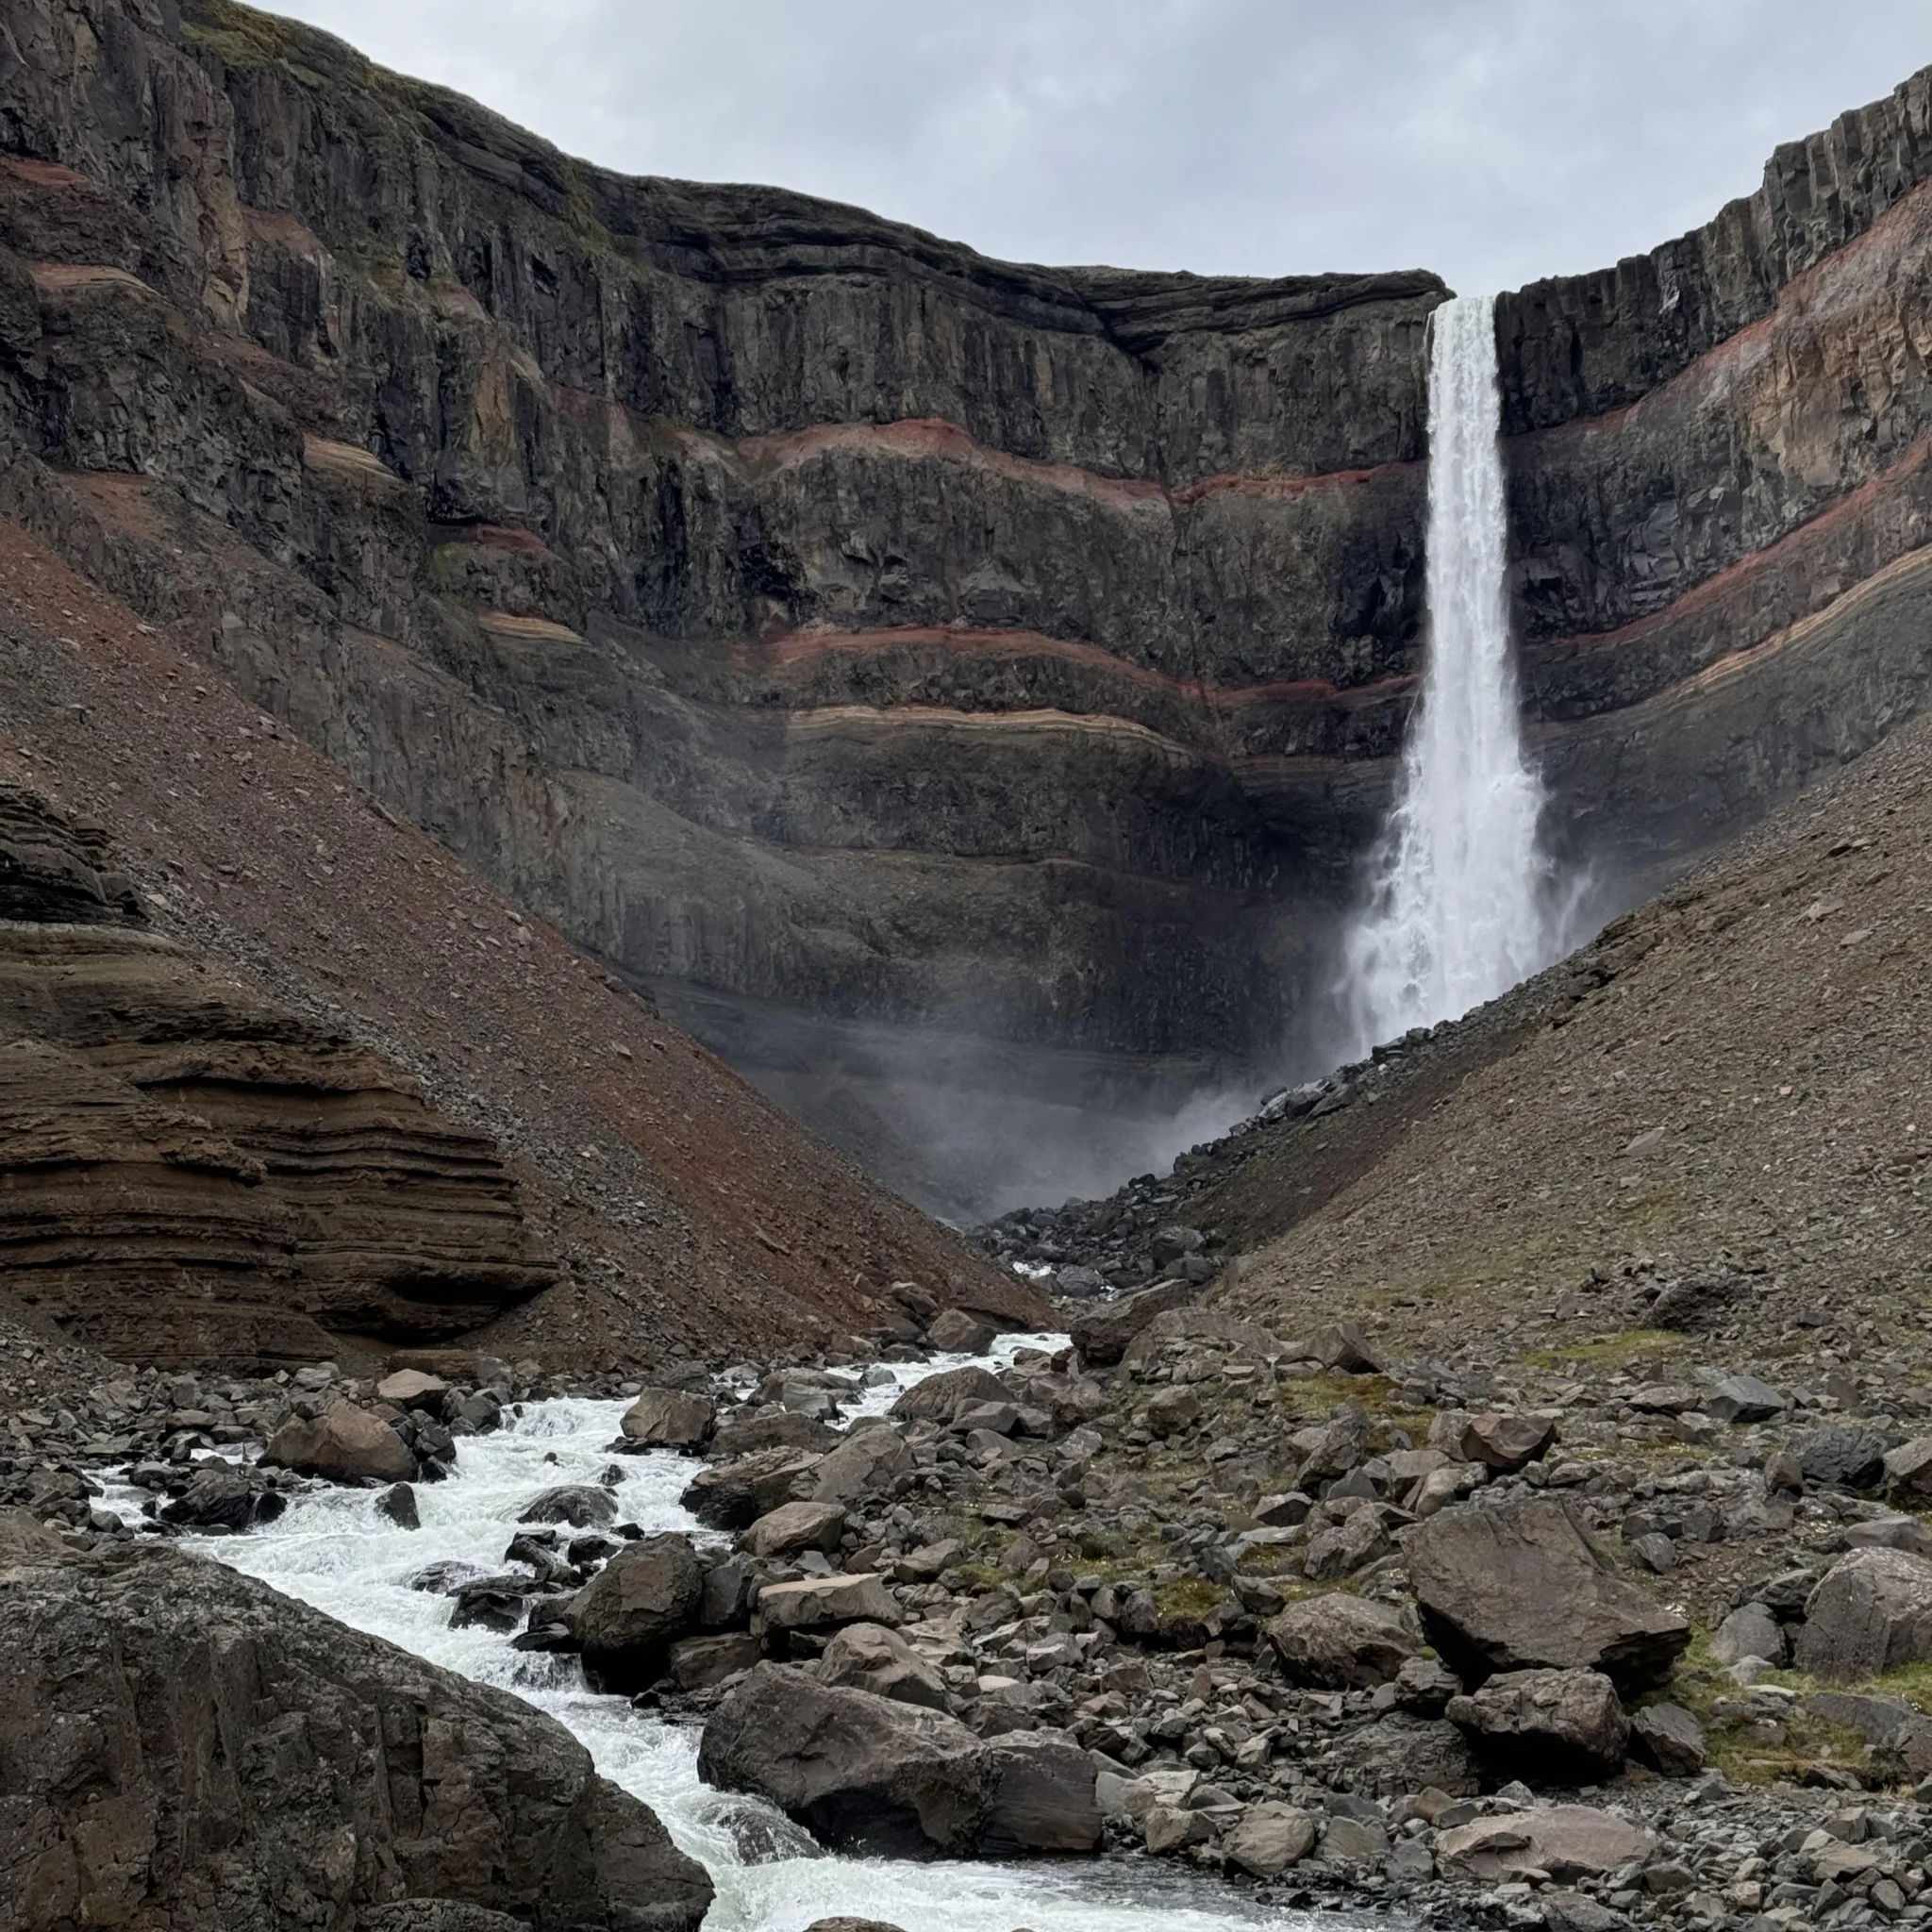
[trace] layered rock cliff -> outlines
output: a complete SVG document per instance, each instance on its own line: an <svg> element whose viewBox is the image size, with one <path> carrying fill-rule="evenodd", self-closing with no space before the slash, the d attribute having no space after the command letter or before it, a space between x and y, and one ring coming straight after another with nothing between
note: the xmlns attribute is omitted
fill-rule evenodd
<svg viewBox="0 0 1932 1932"><path fill-rule="evenodd" d="M436 1112L403 1071L254 995L149 926L138 895L107 864L103 836L28 791L0 784L0 1272L11 1295L68 1334L125 1360L305 1363L336 1351L345 1336L376 1345L452 1341L556 1282L557 1268L533 1239L501 1153L489 1139Z"/></svg>
<svg viewBox="0 0 1932 1932"><path fill-rule="evenodd" d="M573 161L472 104L376 70L335 41L214 0L11 0L0 137L0 325L19 516L203 652L254 697L898 1182L953 1206L1098 1177L1051 1164L1048 1138L1092 1141L1097 1171L1152 1154L1135 1124L1275 1056L1325 967L1324 938L1386 794L1420 650L1426 315L1446 291L1426 274L1259 282L1012 267L871 216L774 191L624 179ZM1762 194L1648 261L1509 297L1501 308L1524 677L1566 845L1593 858L1607 892L1706 844L1917 704L1925 675L1918 471L1927 81L1773 161ZM1011 1157L971 1165L989 1114Z"/></svg>

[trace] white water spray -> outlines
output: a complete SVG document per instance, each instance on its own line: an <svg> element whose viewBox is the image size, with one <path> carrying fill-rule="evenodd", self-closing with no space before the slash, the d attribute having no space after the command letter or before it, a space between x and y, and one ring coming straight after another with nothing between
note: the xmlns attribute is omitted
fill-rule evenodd
<svg viewBox="0 0 1932 1932"><path fill-rule="evenodd" d="M1374 1044L1468 1011L1544 967L1568 949L1572 911L1558 903L1551 865L1538 851L1543 789L1525 758L1505 599L1506 526L1493 298L1455 298L1433 312L1429 341L1429 461L1426 583L1428 646L1424 687L1405 744L1397 801L1372 859L1368 904L1345 941L1342 994L1356 1058Z"/></svg>

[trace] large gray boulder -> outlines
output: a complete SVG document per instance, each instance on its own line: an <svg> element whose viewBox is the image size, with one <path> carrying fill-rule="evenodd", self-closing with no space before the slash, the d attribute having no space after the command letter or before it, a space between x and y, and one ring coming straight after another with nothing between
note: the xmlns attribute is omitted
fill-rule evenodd
<svg viewBox="0 0 1932 1932"><path fill-rule="evenodd" d="M1095 1797L1096 1768L1092 1756L1064 1732L1013 1732L995 1738L986 1747L999 1779L977 1849L983 1856L999 1857L1025 1854L1087 1854L1100 1850L1104 1823Z"/></svg>
<svg viewBox="0 0 1932 1932"><path fill-rule="evenodd" d="M833 1449L842 1441L838 1431L823 1421L774 1406L744 1407L721 1417L708 1442L708 1454L724 1461L776 1448L812 1451L823 1454Z"/></svg>
<svg viewBox="0 0 1932 1932"><path fill-rule="evenodd" d="M562 1619L581 1651L586 1675L606 1690L629 1693L644 1689L665 1672L671 1643L696 1628L704 1592L704 1574L690 1541L677 1534L660 1534L631 1543L618 1553L565 1607Z"/></svg>
<svg viewBox="0 0 1932 1932"><path fill-rule="evenodd" d="M621 1420L620 1426L624 1439L643 1448L660 1448L681 1452L697 1451L710 1439L716 1421L716 1404L708 1396L686 1391L650 1388L643 1390Z"/></svg>
<svg viewBox="0 0 1932 1932"><path fill-rule="evenodd" d="M1445 1717L1470 1736L1483 1760L1502 1774L1537 1784L1580 1784L1600 1782L1621 1770L1629 1747L1630 1726L1612 1683L1599 1672L1585 1670L1533 1670L1493 1675L1474 1694L1451 1699Z"/></svg>
<svg viewBox="0 0 1932 1932"><path fill-rule="evenodd" d="M821 1458L810 1453L777 1446L702 1472L683 1491L681 1503L708 1527L741 1531L772 1510L807 1493Z"/></svg>
<svg viewBox="0 0 1932 1932"><path fill-rule="evenodd" d="M976 1402L1008 1403L1011 1394L991 1371L971 1365L928 1375L906 1391L891 1407L891 1415L904 1421L923 1420L948 1423L960 1405Z"/></svg>
<svg viewBox="0 0 1932 1932"><path fill-rule="evenodd" d="M948 1709L947 1688L938 1670L895 1631L881 1624L857 1623L839 1629L829 1641L815 1669L820 1680L827 1685L861 1690L876 1695L941 1711Z"/></svg>
<svg viewBox="0 0 1932 1932"><path fill-rule="evenodd" d="M290 1932L302 1925L473 1932L518 1924L544 1932L696 1932L712 1896L707 1874L676 1850L649 1808L595 1774L588 1753L556 1722L518 1699L440 1669L208 1560L157 1543L79 1555L0 1535L0 1749L7 1797L0 1808L0 1922L27 1932L70 1925L168 1926L171 1932Z"/></svg>
<svg viewBox="0 0 1932 1932"><path fill-rule="evenodd" d="M810 1500L845 1505L888 1489L901 1475L910 1475L917 1465L896 1428L883 1424L856 1429L825 1456L811 1473Z"/></svg>
<svg viewBox="0 0 1932 1932"><path fill-rule="evenodd" d="M1647 1862L1657 1851L1657 1840L1648 1831L1609 1810L1590 1805L1540 1807L1482 1819L1439 1832L1435 1847L1438 1863L1446 1873L1492 1884L1534 1875L1565 1881L1604 1876L1622 1868Z"/></svg>
<svg viewBox="0 0 1932 1932"><path fill-rule="evenodd" d="M1156 1316L1191 1305L1203 1291L1198 1284L1176 1280L1160 1283L1110 1303L1096 1305L1074 1313L1070 1323L1070 1336L1081 1359L1088 1367L1106 1367L1120 1363L1130 1342Z"/></svg>
<svg viewBox="0 0 1932 1932"><path fill-rule="evenodd" d="M827 1554L838 1548L847 1522L843 1508L834 1503L789 1502L757 1520L740 1538L739 1546L754 1558L767 1560L783 1558L809 1549Z"/></svg>
<svg viewBox="0 0 1932 1932"><path fill-rule="evenodd" d="M1227 1861L1255 1877L1264 1880L1275 1878L1307 1856L1316 1843L1317 1826L1309 1812L1274 1800L1250 1806L1231 1832L1223 1840L1222 1848Z"/></svg>
<svg viewBox="0 0 1932 1932"><path fill-rule="evenodd" d="M1932 1657L1932 1560L1899 1549L1868 1548L1852 1551L1833 1565L1807 1600L1805 1621L1795 1640L1795 1667L1813 1675L1842 1682L1874 1675Z"/></svg>
<svg viewBox="0 0 1932 1932"><path fill-rule="evenodd" d="M1417 1649L1399 1611L1384 1604L1341 1592L1331 1592L1291 1605L1267 1626L1267 1634L1291 1682L1322 1689L1371 1688L1393 1679Z"/></svg>
<svg viewBox="0 0 1932 1932"><path fill-rule="evenodd" d="M1690 1640L1685 1620L1651 1601L1620 1577L1559 1500L1531 1496L1491 1507L1466 1506L1443 1511L1405 1532L1404 1547L1424 1631L1442 1657L1472 1686L1494 1673L1541 1669L1602 1671L1624 1693L1663 1682Z"/></svg>
<svg viewBox="0 0 1932 1932"><path fill-rule="evenodd" d="M758 1593L756 1615L762 1629L771 1633L825 1630L858 1621L892 1625L902 1621L902 1613L881 1576L872 1572L856 1574L840 1574L764 1586Z"/></svg>
<svg viewBox="0 0 1932 1932"><path fill-rule="evenodd" d="M965 1856L978 1843L998 1795L1000 1770L979 1738L952 1717L857 1690L826 1686L800 1667L761 1663L727 1693L705 1728L698 1761L700 1778L724 1790L754 1792L766 1798L834 1849L878 1857Z"/></svg>
<svg viewBox="0 0 1932 1932"><path fill-rule="evenodd" d="M312 1419L291 1416L270 1437L259 1460L265 1465L342 1483L391 1483L414 1480L419 1472L414 1453L384 1420L340 1398Z"/></svg>

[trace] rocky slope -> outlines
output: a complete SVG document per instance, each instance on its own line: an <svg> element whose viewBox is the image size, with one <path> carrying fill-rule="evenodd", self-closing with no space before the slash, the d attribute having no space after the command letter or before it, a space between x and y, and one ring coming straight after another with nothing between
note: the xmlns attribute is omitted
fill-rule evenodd
<svg viewBox="0 0 1932 1932"><path fill-rule="evenodd" d="M988 1237L1009 1259L1105 1272L1076 1289L1136 1284L1182 1267L1223 1277L1213 1295L1226 1307L1295 1330L1319 1323L1339 1300L1448 1361L1507 1335L1518 1351L1586 1352L1630 1329L1743 1337L1771 1352L1839 1357L1888 1380L1913 1374L1921 1325L1914 1284L1928 1240L1922 1096L1927 1087L1924 908L1932 898L1932 725L1922 720L1771 817L1738 845L1609 927L1591 946L1475 1014L1379 1050L1374 1060L1275 1099L1251 1124L1106 1201L1016 1216Z"/></svg>
<svg viewBox="0 0 1932 1932"><path fill-rule="evenodd" d="M1013 1184L974 1109L993 1095L1029 1157L1086 1133L1103 1163L1137 1161L1151 1118L1278 1047L1321 968L1324 929L1383 798L1420 642L1424 325L1442 287L1424 274L1250 282L1008 266L866 215L772 191L622 179L575 162L463 100L385 75L327 38L216 1L63 0L16 12L0 136L0 349L15 513L242 682L253 697L853 1148L929 1200L985 1201ZM1926 81L1773 158L1761 194L1650 259L1509 298L1502 313L1520 629L1565 845L1596 853L1607 891L1702 846L1913 708L1924 686L1921 322Z"/></svg>

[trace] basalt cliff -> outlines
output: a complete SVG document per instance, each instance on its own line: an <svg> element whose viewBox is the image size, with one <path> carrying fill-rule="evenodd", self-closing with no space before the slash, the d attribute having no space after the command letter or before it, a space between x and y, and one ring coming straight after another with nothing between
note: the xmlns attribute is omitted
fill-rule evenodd
<svg viewBox="0 0 1932 1932"><path fill-rule="evenodd" d="M263 708L897 1186L949 1208L1077 1186L1141 1161L1187 1097L1276 1069L1323 983L1328 936L1386 797L1422 649L1425 324L1446 290L1421 272L1258 281L1011 266L861 212L772 190L623 178L573 160L469 102L378 70L330 38L214 0L6 0L0 42L0 435L8 440L5 511ZM1759 192L1653 256L1506 297L1500 306L1517 626L1557 838L1624 900L1911 712L1927 680L1932 73L1773 158Z"/></svg>

